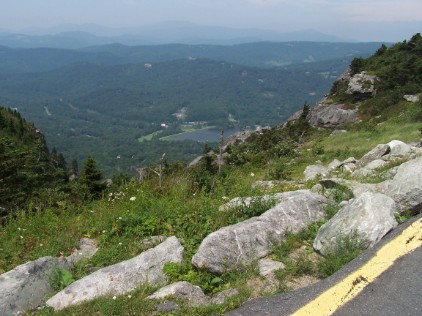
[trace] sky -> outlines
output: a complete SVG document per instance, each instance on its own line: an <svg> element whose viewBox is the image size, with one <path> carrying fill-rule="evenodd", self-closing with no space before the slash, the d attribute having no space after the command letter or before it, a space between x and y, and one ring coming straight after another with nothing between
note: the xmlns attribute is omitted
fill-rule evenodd
<svg viewBox="0 0 422 316"><path fill-rule="evenodd" d="M136 27L168 21L184 21L204 25L263 29L284 32L312 29L328 34L363 41L396 41L405 39L422 30L422 0L260 0L0 0L0 30L17 31L33 31L68 24L82 25L87 24L94 24L112 28L121 28Z"/></svg>

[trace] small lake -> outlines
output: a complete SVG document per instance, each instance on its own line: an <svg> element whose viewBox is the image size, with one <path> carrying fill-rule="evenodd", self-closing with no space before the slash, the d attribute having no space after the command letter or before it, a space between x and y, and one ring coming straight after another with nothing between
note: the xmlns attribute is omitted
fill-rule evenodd
<svg viewBox="0 0 422 316"><path fill-rule="evenodd" d="M185 140L191 140L201 142L219 142L221 135L221 129L214 127L210 127L202 129L178 134L166 138L166 140L180 141ZM224 130L224 138L226 139L230 136L240 131L240 128L230 128Z"/></svg>

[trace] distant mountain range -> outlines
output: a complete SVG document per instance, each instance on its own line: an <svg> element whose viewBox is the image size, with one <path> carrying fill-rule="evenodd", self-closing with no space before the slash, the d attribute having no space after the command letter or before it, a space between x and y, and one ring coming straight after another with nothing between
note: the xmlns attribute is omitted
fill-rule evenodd
<svg viewBox="0 0 422 316"><path fill-rule="evenodd" d="M153 45L170 43L191 44L212 44L229 45L254 42L267 41L279 42L294 41L339 42L353 42L353 40L341 38L325 34L312 29L293 32L279 32L270 30L250 29L242 29L212 26L205 26L184 22L167 22L135 28L113 29L92 25L85 25L79 26L69 25L48 29L28 29L18 33L4 31L0 33L0 45L16 48L28 48L43 47L76 49L91 46L118 43L126 45Z"/></svg>

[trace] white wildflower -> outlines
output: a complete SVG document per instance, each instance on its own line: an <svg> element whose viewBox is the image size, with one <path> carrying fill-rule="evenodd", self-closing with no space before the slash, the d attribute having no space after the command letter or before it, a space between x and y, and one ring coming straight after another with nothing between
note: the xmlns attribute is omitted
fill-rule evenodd
<svg viewBox="0 0 422 316"><path fill-rule="evenodd" d="M116 300L117 297L115 296L113 296L113 300Z"/></svg>
<svg viewBox="0 0 422 316"><path fill-rule="evenodd" d="M136 199L135 195L134 197L133 195L130 199L130 201L135 201Z"/></svg>

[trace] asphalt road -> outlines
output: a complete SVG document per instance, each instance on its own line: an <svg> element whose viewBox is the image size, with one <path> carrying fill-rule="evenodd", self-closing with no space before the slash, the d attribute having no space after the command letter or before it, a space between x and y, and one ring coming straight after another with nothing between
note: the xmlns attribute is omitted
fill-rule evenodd
<svg viewBox="0 0 422 316"><path fill-rule="evenodd" d="M358 295L338 309L333 315L337 316L350 315L401 315L422 316L422 246L412 252L396 260L393 265L362 290ZM379 243L348 264L339 271L328 278L308 287L295 291L278 294L270 297L255 299L247 302L237 309L225 314L229 316L244 316L271 315L278 316L291 315L308 303L313 301L323 293L366 264L380 248L390 242L412 224L417 221L422 221L422 214L417 217L401 225L388 235ZM316 316L325 314L316 309L308 314Z"/></svg>

